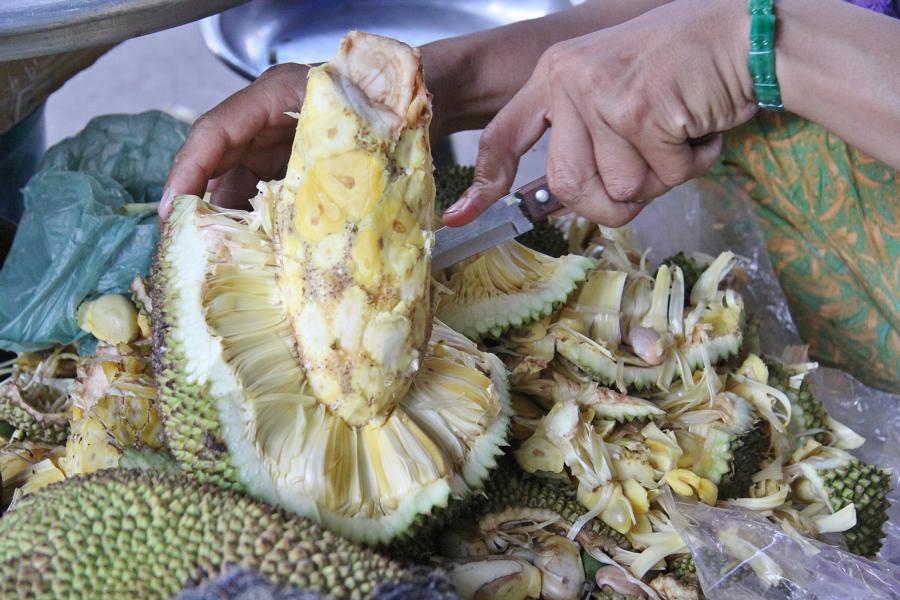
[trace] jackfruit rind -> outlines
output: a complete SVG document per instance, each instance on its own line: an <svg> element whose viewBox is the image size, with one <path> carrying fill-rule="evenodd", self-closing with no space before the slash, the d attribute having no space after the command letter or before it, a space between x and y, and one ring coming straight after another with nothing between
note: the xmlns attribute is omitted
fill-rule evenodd
<svg viewBox="0 0 900 600"><path fill-rule="evenodd" d="M0 595L6 597L75 598L169 598L190 583L212 577L237 564L255 570L276 583L287 584L331 597L366 598L384 581L403 579L406 573L400 565L370 550L364 549L304 519L240 494L204 484L180 475L114 469L67 480L25 497L0 520Z"/></svg>
<svg viewBox="0 0 900 600"><path fill-rule="evenodd" d="M842 533L850 551L866 557L875 557L880 549L884 535L884 525L888 519L889 501L888 496L891 485L891 471L860 461L847 452L832 447L823 447L821 454L800 463L799 470L814 487L822 499L826 500L832 512L836 512L850 504L854 505L856 524Z"/></svg>
<svg viewBox="0 0 900 600"><path fill-rule="evenodd" d="M729 422L722 424L717 424L702 428L703 446L701 455L691 469L696 474L711 481L718 486L719 498L726 499L745 496L752 482L752 477L759 469L768 448L769 442L763 423L752 406L745 399L729 393L726 400L732 407L728 412Z"/></svg>
<svg viewBox="0 0 900 600"><path fill-rule="evenodd" d="M221 485L248 489L251 493L318 521L354 539L383 543L405 531L419 514L446 505L449 495L462 496L481 485L505 439L509 409L504 365L493 355L480 352L475 344L436 321L420 371L400 404L383 418L360 427L352 427L306 393L303 370L290 347L290 333L279 298L269 242L249 213L220 211L192 197L178 197L164 232L154 280L154 298L158 378L169 446L184 470ZM254 316L241 322L243 310ZM254 268L239 268L241 260Z"/></svg>
<svg viewBox="0 0 900 600"><path fill-rule="evenodd" d="M569 524L574 524L586 511L577 499L571 486L558 482L529 475L523 472L510 457L506 457L485 484L484 493L479 495L468 505L460 518L460 522L471 522L487 514L500 512L509 508L541 509L554 511ZM606 537L617 546L624 549L630 549L631 545L625 536L614 530L598 518L587 521L584 531Z"/></svg>
<svg viewBox="0 0 900 600"><path fill-rule="evenodd" d="M604 345L568 327L558 326L553 329L557 339L556 348L558 353L579 369L599 382L609 386L617 385L619 370L619 355ZM711 364L716 365L739 353L743 338L743 300L738 294L731 297L733 304L723 309L736 312L735 326L715 331L705 339L685 342L679 349L691 370L704 367L703 353L707 355ZM680 375L672 357L667 358L662 364L653 366L642 364L638 358L623 359L621 369L621 379L627 387L643 391L656 386L665 389Z"/></svg>
<svg viewBox="0 0 900 600"><path fill-rule="evenodd" d="M58 412L45 412L31 403L23 396L14 379L10 378L0 383L0 420L10 424L17 430L21 431L25 438L30 440L52 444L64 444L69 434L70 428L70 416L68 408Z"/></svg>
<svg viewBox="0 0 900 600"><path fill-rule="evenodd" d="M804 377L798 389L790 384L791 373L782 365L772 360L767 360L766 364L769 370L769 385L785 393L791 402L792 416L790 427L792 432L801 433L809 431L816 431L810 437L822 444L828 444L831 436L828 423L829 415L825 407L815 396L810 388L809 379ZM797 441L797 445L802 445L807 436L801 436Z"/></svg>
<svg viewBox="0 0 900 600"><path fill-rule="evenodd" d="M570 255L554 258L536 252L512 239L447 269L436 275L438 281L452 291L453 295L443 300L436 315L451 327L473 340L487 335L498 337L508 328L522 326L547 316L568 298L596 262L591 258L577 255Z"/></svg>

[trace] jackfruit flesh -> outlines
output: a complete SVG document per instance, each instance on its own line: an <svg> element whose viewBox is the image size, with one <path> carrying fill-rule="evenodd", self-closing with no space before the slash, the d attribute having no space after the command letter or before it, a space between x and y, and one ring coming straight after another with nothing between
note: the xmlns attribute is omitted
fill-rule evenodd
<svg viewBox="0 0 900 600"><path fill-rule="evenodd" d="M531 250L515 240L510 240L448 268L436 275L437 281L454 293L441 302L436 315L449 325L474 340L487 335L497 337L510 327L520 327L549 315L576 289L594 263L591 258L577 255L568 255L558 258L553 258Z"/></svg>
<svg viewBox="0 0 900 600"><path fill-rule="evenodd" d="M71 409L68 393L74 382L76 357L69 347L57 347L49 351L23 353L17 356L9 368L9 376L0 382L0 420L8 423L25 438L33 441L54 444L64 443L68 435Z"/></svg>
<svg viewBox="0 0 900 600"><path fill-rule="evenodd" d="M66 455L63 461L67 477L117 466L124 449L138 447L160 449L164 446L162 418L156 402L156 391L145 340L128 346L109 346L103 343L98 344L95 356L84 359L79 366L76 381L70 394L72 401L72 419L71 432L66 444Z"/></svg>
<svg viewBox="0 0 900 600"><path fill-rule="evenodd" d="M387 38L354 32L347 36L334 60L311 70L286 176L276 199L273 244L279 269L278 283L300 362L304 367L310 395L352 425L361 425L381 417L401 400L419 366L430 327L429 293L434 187L428 131L431 111L417 51Z"/></svg>
<svg viewBox="0 0 900 600"><path fill-rule="evenodd" d="M252 212L220 210L194 197L178 197L162 236L153 282L154 327L159 355L157 379L169 446L185 470L223 486L243 488L358 540L385 542L408 529L417 515L480 486L505 438L509 414L504 364L430 316L428 293L432 189L427 131L428 106L416 53L405 45L374 36L351 33L334 63L312 72L286 180L262 185ZM382 56L389 66L374 72L370 56ZM383 99L380 84L402 89ZM369 77L390 77L388 82L369 81ZM310 221L318 206L326 212Z"/></svg>
<svg viewBox="0 0 900 600"><path fill-rule="evenodd" d="M170 598L188 584L210 578L237 564L257 571L271 581L338 598L368 598L381 583L404 579L408 572L389 559L355 545L306 520L240 494L205 485L182 475L114 469L67 480L26 496L0 520L0 596L7 598Z"/></svg>
<svg viewBox="0 0 900 600"><path fill-rule="evenodd" d="M129 343L140 335L140 328L138 324L138 311L132 302L124 296L117 294L106 294L94 300L86 301L79 306L76 317L79 327L95 336L99 340L112 344Z"/></svg>

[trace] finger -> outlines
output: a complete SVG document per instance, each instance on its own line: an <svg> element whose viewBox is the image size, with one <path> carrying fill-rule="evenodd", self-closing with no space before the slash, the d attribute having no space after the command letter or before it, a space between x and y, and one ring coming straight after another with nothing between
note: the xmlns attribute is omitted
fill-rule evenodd
<svg viewBox="0 0 900 600"><path fill-rule="evenodd" d="M264 127L268 121L266 108L248 101L247 96L236 95L200 118L191 129L186 141L176 155L165 185L165 192L160 208L160 216L167 217L172 199L179 194L190 194L202 196L209 180L237 165L240 155L234 152L247 139Z"/></svg>
<svg viewBox="0 0 900 600"><path fill-rule="evenodd" d="M607 194L611 200L620 202L637 201L645 186L645 182L651 171L645 160L631 143L617 133L609 126L596 109L590 107L585 110L580 110L575 102L567 96L565 100L571 110L577 110L584 120L592 141L597 171Z"/></svg>
<svg viewBox="0 0 900 600"><path fill-rule="evenodd" d="M615 227L631 221L644 206L633 202L617 202L610 199L597 170L593 142L584 123L575 110L553 110L550 144L548 148L547 169L548 186L561 203L576 213L594 222Z"/></svg>
<svg viewBox="0 0 900 600"><path fill-rule="evenodd" d="M238 164L242 158L247 146L265 128L291 127L293 119L283 113L289 110L299 110L306 89L299 72L281 70L282 74L258 81L236 93L202 116L194 123L185 142L176 155L168 176L159 210L160 217L165 218L171 210L171 202L175 195L182 194L203 195L209 180L221 175Z"/></svg>
<svg viewBox="0 0 900 600"><path fill-rule="evenodd" d="M483 131L480 138L473 185L465 191L458 201L444 212L443 221L450 226L461 226L473 220L495 201L509 192L515 178L520 158L537 142L546 129L547 97L541 93L543 85L534 77L494 118Z"/></svg>
<svg viewBox="0 0 900 600"><path fill-rule="evenodd" d="M244 166L238 166L219 177L210 181L206 189L211 195L212 204L226 208L248 209L249 205L249 200L255 196L257 192L256 186L260 179L258 175L250 169Z"/></svg>
<svg viewBox="0 0 900 600"><path fill-rule="evenodd" d="M723 146L723 136L720 132L699 143L692 143L691 146L694 156L695 170L690 177L695 177L701 175L713 166L721 154Z"/></svg>
<svg viewBox="0 0 900 600"><path fill-rule="evenodd" d="M674 187L701 174L710 168L720 155L723 141L721 133L704 138L703 142L692 144L689 140L684 142L654 141L642 143L643 137L636 141L638 149L644 157L653 172L662 183L669 187Z"/></svg>

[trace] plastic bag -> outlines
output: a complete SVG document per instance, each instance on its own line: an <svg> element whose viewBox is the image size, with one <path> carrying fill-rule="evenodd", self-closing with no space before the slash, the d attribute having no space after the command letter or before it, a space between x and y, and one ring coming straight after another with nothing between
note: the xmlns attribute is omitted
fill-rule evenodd
<svg viewBox="0 0 900 600"><path fill-rule="evenodd" d="M57 344L68 344L87 336L74 321L78 305L88 297L113 292L124 293L137 272L147 275L158 235L156 208L173 156L185 139L189 126L162 112L152 111L134 115L109 115L93 119L80 134L59 143L48 151L39 169L23 190L25 211L11 249L0 275L0 348L18 352L37 350Z"/></svg>
<svg viewBox="0 0 900 600"><path fill-rule="evenodd" d="M866 438L866 443L852 454L865 461L893 469L890 517L885 529L887 535L877 561L865 559L819 541L791 538L780 527L751 511L739 508L712 507L667 495L666 506L674 525L693 553L703 591L710 600L798 599L841 600L852 598L900 598L900 439L900 397L867 387L842 371L820 367L811 376L816 393L831 415ZM681 186L653 203L633 222L636 246L650 249L650 259L656 262L679 251L702 252L713 255L727 249L735 253L749 278L741 287L749 311L761 318L760 340L763 352L779 355L786 347L801 343L786 300L769 261L762 232L756 224L746 197L723 197L720 189L701 182Z"/></svg>

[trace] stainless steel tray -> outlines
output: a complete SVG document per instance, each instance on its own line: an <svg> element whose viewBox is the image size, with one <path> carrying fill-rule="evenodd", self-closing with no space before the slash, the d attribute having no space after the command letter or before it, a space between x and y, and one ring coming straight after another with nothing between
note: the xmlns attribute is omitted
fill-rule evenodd
<svg viewBox="0 0 900 600"><path fill-rule="evenodd" d="M39 56L119 42L137 36L154 32L193 21L235 6L247 0L0 0L0 61Z"/></svg>
<svg viewBox="0 0 900 600"><path fill-rule="evenodd" d="M274 64L286 62L311 63L327 61L336 51L341 37L353 29L386 35L416 46L440 39L473 32L517 21L538 17L570 7L570 0L493 0L489 2L469 0L294 0L253 0L248 3L201 21L201 28L207 46L229 66L251 80Z"/></svg>

